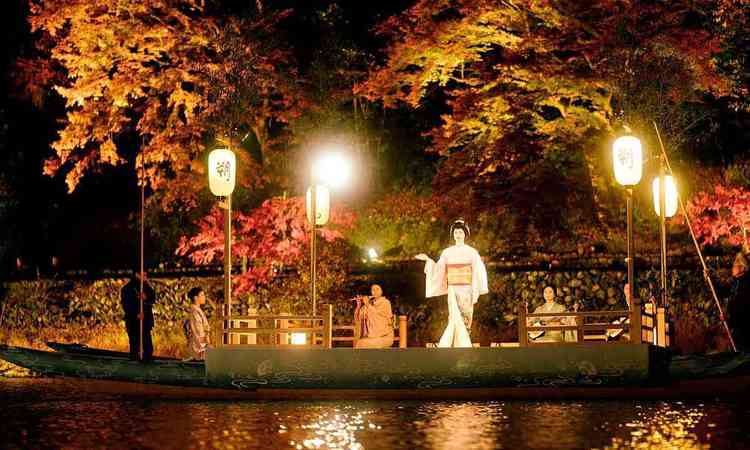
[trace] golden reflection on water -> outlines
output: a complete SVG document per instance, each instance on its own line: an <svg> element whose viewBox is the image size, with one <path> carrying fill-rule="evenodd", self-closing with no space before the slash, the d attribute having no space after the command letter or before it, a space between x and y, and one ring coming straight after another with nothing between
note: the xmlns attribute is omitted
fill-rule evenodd
<svg viewBox="0 0 750 450"><path fill-rule="evenodd" d="M290 435L289 445L296 450L309 449L334 449L361 450L365 448L357 439L357 432L361 432L367 429L380 430L381 426L368 421L366 417L372 411L349 411L353 408L336 408L329 412L319 413L313 422L303 424L298 428L280 423L278 433Z"/></svg>
<svg viewBox="0 0 750 450"><path fill-rule="evenodd" d="M518 401L494 402L430 401L228 402L163 401L84 393L85 385L63 380L0 381L0 448L138 448L183 449L187 448L246 449L346 449L350 450L431 449L445 450L506 449L709 449L716 450L748 448L749 436L746 425L750 419L750 407L740 402L710 402L702 403L619 401L584 402Z"/></svg>
<svg viewBox="0 0 750 450"><path fill-rule="evenodd" d="M405 433L412 436L417 436L416 441L422 447L437 449L478 448L496 448L499 427L492 422L503 417L497 403L484 404L464 403L429 403L419 407L415 417L413 409L409 408L410 412L403 422L397 419L402 407L398 405L386 414L382 410L360 409L352 406L332 409L321 409L311 422L300 424L294 422L295 417L289 416L278 424L278 433L289 437L288 445L295 450L312 449L335 449L362 450L366 448L383 448L392 439L394 434Z"/></svg>
<svg viewBox="0 0 750 450"><path fill-rule="evenodd" d="M507 419L502 413L500 404L493 402L489 404L463 403L450 403L428 404L421 409L420 415L426 418L414 422L415 431L423 435L425 443L431 448L439 450L447 449L492 448L497 447L498 431L502 428L501 423L497 423L497 419Z"/></svg>
<svg viewBox="0 0 750 450"><path fill-rule="evenodd" d="M636 406L638 411L634 419L619 426L630 430L629 438L614 437L610 445L603 448L607 449L664 449L699 450L710 449L710 445L701 443L697 435L692 430L706 417L702 404L695 407L684 407L678 402L674 404L661 404L657 407L646 410L640 406Z"/></svg>

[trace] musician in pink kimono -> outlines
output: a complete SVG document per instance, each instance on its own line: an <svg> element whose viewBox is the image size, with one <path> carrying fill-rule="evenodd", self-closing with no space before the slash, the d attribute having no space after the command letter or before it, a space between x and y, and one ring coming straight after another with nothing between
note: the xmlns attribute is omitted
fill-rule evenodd
<svg viewBox="0 0 750 450"><path fill-rule="evenodd" d="M471 347L470 331L473 315L474 304L478 301L479 296L488 293L488 286L486 269L477 250L465 244L465 239L471 235L469 229L464 220L459 219L451 226L451 235L456 244L443 251L438 261L434 261L424 254L419 254L414 258L425 261L426 287L426 297L434 297L447 294L448 308L449 312L448 323L438 343L438 347Z"/></svg>

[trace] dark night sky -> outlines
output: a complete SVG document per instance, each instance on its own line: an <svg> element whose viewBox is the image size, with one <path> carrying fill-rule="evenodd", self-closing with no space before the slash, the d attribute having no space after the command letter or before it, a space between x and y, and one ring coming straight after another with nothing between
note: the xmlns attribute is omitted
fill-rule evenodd
<svg viewBox="0 0 750 450"><path fill-rule="evenodd" d="M50 144L55 138L56 123L63 115L62 103L52 96L42 111L25 101L4 94L0 101L0 117L6 130L0 160L4 170L13 170L14 187L20 204L3 223L9 224L16 249L1 262L3 269L12 268L19 253L30 270L38 266L43 270L47 270L52 255L57 255L63 268L128 266L135 260L137 232L129 221L138 208L139 195L131 165L106 169L99 175L86 176L74 194L67 194L63 179L42 176L42 161L51 154ZM376 51L379 44L371 35L372 26L389 15L402 10L412 2L405 1L380 1L376 2L340 1L281 0L272 4L279 8L293 8L296 12L283 24L303 71L326 36L320 30L319 12L328 10L331 4L336 3L336 31L344 38L369 51ZM28 53L32 45L26 20L28 0L6 0L2 5L2 88L8 92L13 90L12 64L17 57ZM223 3L235 14L255 2L244 1Z"/></svg>

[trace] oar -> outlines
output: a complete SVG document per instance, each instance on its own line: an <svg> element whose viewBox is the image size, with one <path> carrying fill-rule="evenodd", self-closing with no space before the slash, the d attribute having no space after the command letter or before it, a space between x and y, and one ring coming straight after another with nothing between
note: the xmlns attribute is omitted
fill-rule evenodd
<svg viewBox="0 0 750 450"><path fill-rule="evenodd" d="M141 187L140 194L140 287L139 302L140 306L139 323L140 332L139 347L139 360L143 361L144 357L144 348L143 344L144 338L144 251L145 229L145 160L142 148L141 157L141 177L140 183Z"/></svg>

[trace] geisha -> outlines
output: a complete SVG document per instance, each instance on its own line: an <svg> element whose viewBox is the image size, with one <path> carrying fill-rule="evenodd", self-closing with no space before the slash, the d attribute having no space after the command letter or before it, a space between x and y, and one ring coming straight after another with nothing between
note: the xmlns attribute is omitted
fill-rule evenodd
<svg viewBox="0 0 750 450"><path fill-rule="evenodd" d="M465 243L465 239L470 236L469 228L463 220L459 218L451 227L451 235L456 244L444 250L436 263L423 253L414 257L425 262L424 272L426 276L426 298L447 295L449 315L448 323L438 343L438 347L471 347L470 331L473 315L474 304L478 301L479 296L488 293L487 273L478 251Z"/></svg>

